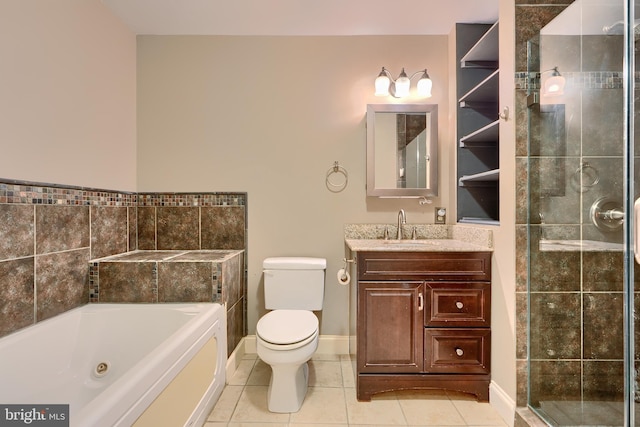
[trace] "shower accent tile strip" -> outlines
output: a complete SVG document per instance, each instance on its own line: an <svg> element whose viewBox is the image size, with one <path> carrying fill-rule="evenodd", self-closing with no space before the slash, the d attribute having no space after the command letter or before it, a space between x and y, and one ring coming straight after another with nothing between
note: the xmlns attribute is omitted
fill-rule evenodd
<svg viewBox="0 0 640 427"><path fill-rule="evenodd" d="M623 73L612 71L596 71L594 72L561 72L566 80L567 88L592 89L618 89L623 87ZM541 86L540 72L515 72L515 86L516 90L539 90ZM635 79L637 83L640 81L640 73L636 73Z"/></svg>

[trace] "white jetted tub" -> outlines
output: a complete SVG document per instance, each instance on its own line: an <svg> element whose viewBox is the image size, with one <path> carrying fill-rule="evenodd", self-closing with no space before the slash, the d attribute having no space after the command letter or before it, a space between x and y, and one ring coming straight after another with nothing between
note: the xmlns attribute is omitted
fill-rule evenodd
<svg viewBox="0 0 640 427"><path fill-rule="evenodd" d="M89 304L41 322L0 339L0 404L70 404L70 426L84 427L119 426L202 426L225 385L226 346L226 314L223 305L212 303L175 304Z"/></svg>

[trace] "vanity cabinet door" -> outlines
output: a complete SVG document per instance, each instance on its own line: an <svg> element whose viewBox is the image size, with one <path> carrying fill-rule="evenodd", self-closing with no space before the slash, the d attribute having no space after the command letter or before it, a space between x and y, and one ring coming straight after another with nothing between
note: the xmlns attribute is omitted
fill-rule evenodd
<svg viewBox="0 0 640 427"><path fill-rule="evenodd" d="M423 371L424 359L423 354L424 330L423 315L424 305L423 296L424 286L423 282L360 282L358 289L358 349L357 353L359 373L415 373Z"/></svg>

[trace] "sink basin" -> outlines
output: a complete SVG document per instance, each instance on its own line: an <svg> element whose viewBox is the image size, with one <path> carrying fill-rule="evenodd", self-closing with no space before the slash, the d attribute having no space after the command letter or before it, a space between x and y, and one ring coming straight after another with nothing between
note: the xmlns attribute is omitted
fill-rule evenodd
<svg viewBox="0 0 640 427"><path fill-rule="evenodd" d="M439 240L435 239L427 239L421 240L382 240L381 242L384 246L388 246L391 248L416 248L427 247L438 246L442 244Z"/></svg>

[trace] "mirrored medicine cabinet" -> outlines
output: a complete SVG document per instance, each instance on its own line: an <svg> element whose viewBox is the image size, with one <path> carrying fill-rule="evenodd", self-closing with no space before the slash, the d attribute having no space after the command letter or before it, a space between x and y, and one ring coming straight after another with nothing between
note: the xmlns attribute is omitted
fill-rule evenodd
<svg viewBox="0 0 640 427"><path fill-rule="evenodd" d="M438 195L437 151L438 141L438 128L437 105L431 104L368 104L367 109L367 196L388 197L433 197Z"/></svg>

